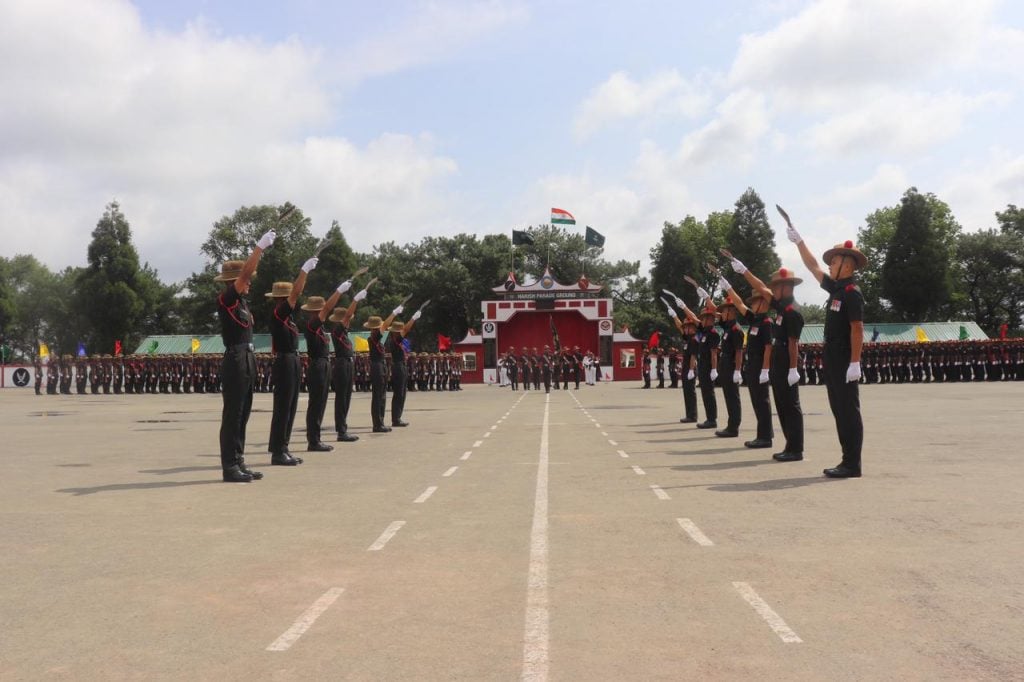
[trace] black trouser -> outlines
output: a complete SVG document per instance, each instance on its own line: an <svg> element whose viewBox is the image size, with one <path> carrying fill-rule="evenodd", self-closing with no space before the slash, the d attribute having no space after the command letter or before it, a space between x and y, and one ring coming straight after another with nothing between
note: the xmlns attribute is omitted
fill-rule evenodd
<svg viewBox="0 0 1024 682"><path fill-rule="evenodd" d="M306 426L307 444L313 445L321 442L321 428L329 395L330 388L328 358L324 357L310 358L307 374L307 382L308 400L306 418Z"/></svg>
<svg viewBox="0 0 1024 682"><path fill-rule="evenodd" d="M513 391L518 390L518 374L517 370L508 370L508 377Z"/></svg>
<svg viewBox="0 0 1024 682"><path fill-rule="evenodd" d="M386 407L386 389L385 366L384 361L371 361L370 368L370 383L372 392L370 405L373 428L378 429L384 427L384 418Z"/></svg>
<svg viewBox="0 0 1024 682"><path fill-rule="evenodd" d="M530 372L529 368L524 368L522 375L523 386L526 391L530 390L531 386L531 379Z"/></svg>
<svg viewBox="0 0 1024 682"><path fill-rule="evenodd" d="M747 375L747 387L757 424L757 440L771 441L774 436L768 383L760 384L760 370L750 370Z"/></svg>
<svg viewBox="0 0 1024 682"><path fill-rule="evenodd" d="M580 385L581 375L581 370L577 365L573 370L574 375L575 389L578 390Z"/></svg>
<svg viewBox="0 0 1024 682"><path fill-rule="evenodd" d="M733 382L734 369L730 362L724 362L719 367L719 379L723 392L727 413L727 429L731 431L737 431L741 423L742 417L742 410L738 383Z"/></svg>
<svg viewBox="0 0 1024 682"><path fill-rule="evenodd" d="M710 367L700 370L700 391L706 417L710 421L717 421L717 401L714 389L714 384L710 377Z"/></svg>
<svg viewBox="0 0 1024 682"><path fill-rule="evenodd" d="M658 388L664 388L664 382L665 376L663 367L658 367L656 371L658 382Z"/></svg>
<svg viewBox="0 0 1024 682"><path fill-rule="evenodd" d="M393 393L391 405L391 419L393 425L401 422L403 413L407 390L408 377L407 368L404 362L398 362L393 364L392 371L392 385Z"/></svg>
<svg viewBox="0 0 1024 682"><path fill-rule="evenodd" d="M803 416L799 398L799 382L791 387L788 382L789 362L788 346L774 346L770 374L770 380L776 412L786 441L783 451L795 454L803 454L804 444L804 433Z"/></svg>
<svg viewBox="0 0 1024 682"><path fill-rule="evenodd" d="M545 368L543 371L543 379L546 393L550 393L551 383L552 374L550 368Z"/></svg>
<svg viewBox="0 0 1024 682"><path fill-rule="evenodd" d="M219 437L221 462L224 470L239 464L244 451L247 423L250 415L253 396L253 382L255 374L255 358L253 352L246 347L234 347L226 349L222 362L223 389L222 393L223 401L222 420Z"/></svg>
<svg viewBox="0 0 1024 682"><path fill-rule="evenodd" d="M860 412L859 393L859 386L857 382L846 382L846 374L849 364L850 352L849 348L837 348L830 351L826 357L824 368L829 404L835 420L837 431L843 454L842 465L855 471L861 471L861 453L863 441L863 424Z"/></svg>
<svg viewBox="0 0 1024 682"><path fill-rule="evenodd" d="M696 385L696 379L687 379L686 374L689 370L685 370L682 379L682 386L685 414L685 419L697 419L697 408Z"/></svg>
<svg viewBox="0 0 1024 682"><path fill-rule="evenodd" d="M350 407L353 388L353 361L352 357L336 356L333 373L333 384L335 393L334 414L335 428L338 436L347 434L347 415Z"/></svg>
<svg viewBox="0 0 1024 682"><path fill-rule="evenodd" d="M272 369L274 379L273 408L269 444L271 454L280 454L287 450L297 409L299 393L299 375L301 370L299 357L294 353L280 353L275 356Z"/></svg>
<svg viewBox="0 0 1024 682"><path fill-rule="evenodd" d="M645 370L642 374L644 383L643 388L650 388L651 383L650 370Z"/></svg>

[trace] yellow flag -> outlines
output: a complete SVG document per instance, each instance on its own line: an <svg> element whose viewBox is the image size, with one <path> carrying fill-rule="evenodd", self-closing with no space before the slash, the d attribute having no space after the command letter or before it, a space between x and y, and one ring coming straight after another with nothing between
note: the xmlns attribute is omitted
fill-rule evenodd
<svg viewBox="0 0 1024 682"><path fill-rule="evenodd" d="M194 353L198 351L200 347L200 340L196 338L191 338L191 352Z"/></svg>
<svg viewBox="0 0 1024 682"><path fill-rule="evenodd" d="M929 339L926 334L922 327L918 326L916 329L917 342L929 342Z"/></svg>
<svg viewBox="0 0 1024 682"><path fill-rule="evenodd" d="M50 353L48 346L44 343L40 342L39 347L39 354L41 358L45 358L49 357Z"/></svg>
<svg viewBox="0 0 1024 682"><path fill-rule="evenodd" d="M355 351L360 352L368 352L369 350L368 340L360 336L354 336L353 338Z"/></svg>

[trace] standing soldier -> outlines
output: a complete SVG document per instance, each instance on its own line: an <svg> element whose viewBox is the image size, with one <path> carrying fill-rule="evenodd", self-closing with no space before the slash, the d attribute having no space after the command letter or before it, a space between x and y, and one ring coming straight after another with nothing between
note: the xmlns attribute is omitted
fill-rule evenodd
<svg viewBox="0 0 1024 682"><path fill-rule="evenodd" d="M718 362L720 350L720 336L715 327L717 309L708 296L705 305L701 311L700 322L696 336L698 344L697 371L706 420L696 425L700 429L710 429L717 428L717 402L714 387L719 375L718 368Z"/></svg>
<svg viewBox="0 0 1024 682"><path fill-rule="evenodd" d="M70 395L71 391L73 360L71 355L65 354L62 358L62 372L60 384L60 393L66 395Z"/></svg>
<svg viewBox="0 0 1024 682"><path fill-rule="evenodd" d="M742 378L741 372L744 340L743 333L737 321L738 308L732 298L727 296L719 308L721 332L721 342L718 365L719 375L728 417L726 428L715 432L716 437L737 437L742 418L742 412L739 389Z"/></svg>
<svg viewBox="0 0 1024 682"><path fill-rule="evenodd" d="M58 387L58 383L59 367L60 363L58 358L54 355L50 355L47 365L46 392L49 395L53 395L57 393Z"/></svg>
<svg viewBox="0 0 1024 682"><path fill-rule="evenodd" d="M262 478L262 473L248 470L243 457L247 423L251 410L255 372L255 360L252 342L253 320L245 298L263 251L271 246L276 236L272 230L263 235L246 261L228 261L223 264L221 274L214 279L225 283L225 289L218 297L218 313L225 350L222 363L223 387L223 408L219 439L224 482L248 482Z"/></svg>
<svg viewBox="0 0 1024 682"><path fill-rule="evenodd" d="M507 355L506 366L508 378L513 391L518 391L518 362L512 349L510 349Z"/></svg>
<svg viewBox="0 0 1024 682"><path fill-rule="evenodd" d="M521 348L520 369L520 373L525 391L531 390L532 381L530 360L528 348L524 346Z"/></svg>
<svg viewBox="0 0 1024 682"><path fill-rule="evenodd" d="M384 424L384 418L386 407L386 388L385 359L386 353L382 340L382 328L390 325L394 318L402 310L400 305L387 320L383 320L378 316L372 316L364 323L363 327L371 332L368 339L369 353L369 369L368 376L371 392L370 409L374 433L389 433L392 429Z"/></svg>
<svg viewBox="0 0 1024 682"><path fill-rule="evenodd" d="M33 361L34 375L34 387L36 395L40 395L41 391L43 376L43 368L41 356L36 355Z"/></svg>
<svg viewBox="0 0 1024 682"><path fill-rule="evenodd" d="M275 355L273 370L274 378L273 409L269 441L271 464L278 466L297 466L303 462L302 458L294 457L289 450L290 439L298 404L300 375L299 344L299 330L293 318L298 299L304 289L308 273L313 270L318 262L316 258L310 258L303 265L294 282L273 282L272 291L264 295L276 301L270 322L272 348Z"/></svg>
<svg viewBox="0 0 1024 682"><path fill-rule="evenodd" d="M405 323L392 319L386 344L386 349L392 358L392 381L393 393L391 407L391 427L405 427L410 424L402 419L407 391L408 373L405 358L406 349L403 341L421 315L421 311L417 310L412 316L409 322ZM399 305L392 314L392 318L402 312L403 306Z"/></svg>
<svg viewBox="0 0 1024 682"><path fill-rule="evenodd" d="M697 423L696 372L698 345L696 338L697 323L692 313L688 313L682 321L666 300L665 302L673 321L682 338L682 348L680 359L679 375L683 393L684 405L684 417L680 419L680 423ZM684 311L688 310L683 300L665 289L665 292L673 296L678 307Z"/></svg>
<svg viewBox="0 0 1024 682"><path fill-rule="evenodd" d="M770 448L773 440L773 433L769 387L772 350L771 340L772 322L767 313L769 305L768 298L764 292L756 289L746 302L742 301L737 293L723 276L719 275L719 286L729 294L740 314L748 325L746 349L746 382L757 425L756 439L743 443L747 448Z"/></svg>
<svg viewBox="0 0 1024 682"><path fill-rule="evenodd" d="M351 321L360 301L366 298L370 282L364 289L356 293L350 305L346 309L334 308L328 320L333 323L332 337L335 353L335 363L332 377L335 395L334 418L338 442L354 442L358 440L357 436L348 433L347 417L351 402L354 377L354 353L353 344L348 334ZM343 284L337 289L342 293Z"/></svg>
<svg viewBox="0 0 1024 682"><path fill-rule="evenodd" d="M646 345L643 350L642 359L642 370L643 386L642 388L647 389L651 389L651 366L650 349Z"/></svg>
<svg viewBox="0 0 1024 682"><path fill-rule="evenodd" d="M83 355L76 358L75 365L75 373L76 391L78 395L83 395L86 393L87 379L87 363Z"/></svg>
<svg viewBox="0 0 1024 682"><path fill-rule="evenodd" d="M658 346L655 351L656 357L655 366L658 383L657 388L661 389L665 388L665 359L662 348Z"/></svg>
<svg viewBox="0 0 1024 682"><path fill-rule="evenodd" d="M679 357L678 350L673 346L669 346L668 359L667 358L670 383L669 388L672 389L678 388L679 375L678 370Z"/></svg>
<svg viewBox="0 0 1024 682"><path fill-rule="evenodd" d="M826 310L824 353L824 373L829 403L835 419L843 454L842 461L838 466L824 470L825 476L833 478L861 477L861 453L863 441L863 424L860 412L859 394L860 362L863 339L863 319L864 299L854 277L856 273L867 265L867 257L850 241L837 245L823 254L823 261L828 265L829 274L822 270L807 246L786 215L782 213L788 225L787 236L797 246L804 264L829 295Z"/></svg>

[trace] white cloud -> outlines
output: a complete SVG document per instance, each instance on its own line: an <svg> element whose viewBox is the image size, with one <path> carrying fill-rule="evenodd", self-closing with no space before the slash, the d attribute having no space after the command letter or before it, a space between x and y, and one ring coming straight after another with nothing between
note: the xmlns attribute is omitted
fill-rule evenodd
<svg viewBox="0 0 1024 682"><path fill-rule="evenodd" d="M874 93L842 112L811 126L807 133L810 146L819 152L834 156L843 156L881 152L892 153L914 153L929 149L959 133L968 115L986 105L1006 103L1007 98L997 93L988 93L972 96L954 92L938 93L884 91Z"/></svg>
<svg viewBox="0 0 1024 682"><path fill-rule="evenodd" d="M447 208L438 187L456 172L456 162L437 153L430 137L382 133L364 145L316 133L326 125L333 95L319 80L320 54L297 40L268 44L258 40L218 36L200 24L172 34L149 31L132 5L120 0L7 3L0 31L0 127L5 153L0 162L0 217L7 253L32 252L54 267L82 263L89 234L108 200L119 198L130 222L142 257L151 261L166 279L179 279L201 266L198 249L213 221L244 204L297 202L323 231L334 217L355 229L346 233L355 248L366 249L384 239L417 235L444 221Z"/></svg>
<svg viewBox="0 0 1024 682"><path fill-rule="evenodd" d="M906 172L898 165L890 163L883 163L877 167L872 176L861 183L840 186L817 201L815 206L833 206L837 204L862 204L874 202L885 202L892 203L912 184L908 178Z"/></svg>
<svg viewBox="0 0 1024 682"><path fill-rule="evenodd" d="M685 136L679 149L679 159L689 165L704 165L715 163L742 165L749 163L754 157L759 142L771 129L770 121L764 95L751 90L742 90L728 95L716 108L717 117L701 128Z"/></svg>
<svg viewBox="0 0 1024 682"><path fill-rule="evenodd" d="M708 92L700 85L683 78L675 68L656 73L641 81L634 80L627 72L619 71L611 74L608 79L592 90L580 106L574 122L574 133L579 138L587 137L608 125L622 120L670 115L691 118L701 115L708 107L710 100Z"/></svg>
<svg viewBox="0 0 1024 682"><path fill-rule="evenodd" d="M1010 203L1021 206L1024 202L1024 154L1012 153L999 149L992 149L984 159L970 162L950 174L942 181L938 196L948 203L961 224L968 230L992 228L996 226L995 212L1004 210Z"/></svg>

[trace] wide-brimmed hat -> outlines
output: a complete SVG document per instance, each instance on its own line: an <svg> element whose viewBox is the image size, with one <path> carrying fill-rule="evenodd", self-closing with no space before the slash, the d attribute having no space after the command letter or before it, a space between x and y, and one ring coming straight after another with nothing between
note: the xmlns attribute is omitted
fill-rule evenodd
<svg viewBox="0 0 1024 682"><path fill-rule="evenodd" d="M846 240L843 244L838 244L831 249L827 250L823 255L823 260L828 264L834 256L838 255L849 256L855 259L857 265L857 269L863 269L867 264L867 258L860 250L856 248L851 240Z"/></svg>
<svg viewBox="0 0 1024 682"><path fill-rule="evenodd" d="M243 261L233 260L223 262L221 269L221 273L214 278L215 281L222 282L232 281L238 279L243 269L245 264Z"/></svg>
<svg viewBox="0 0 1024 682"><path fill-rule="evenodd" d="M762 300L770 303L769 297L760 291L755 290L746 300L745 298L745 303L748 307L752 307L757 301Z"/></svg>
<svg viewBox="0 0 1024 682"><path fill-rule="evenodd" d="M373 330L380 329L383 324L383 319L379 316L370 316L367 320L362 326L366 329Z"/></svg>
<svg viewBox="0 0 1024 682"><path fill-rule="evenodd" d="M802 283L802 279L795 276L793 272L785 268L781 268L771 274L769 284L784 283L793 284L794 286Z"/></svg>
<svg viewBox="0 0 1024 682"><path fill-rule="evenodd" d="M390 332L400 332L404 331L404 323L398 320L393 320L388 330Z"/></svg>
<svg viewBox="0 0 1024 682"><path fill-rule="evenodd" d="M338 323L343 322L345 316L348 311L344 308L336 307L332 311L329 317L328 316L328 321Z"/></svg>
<svg viewBox="0 0 1024 682"><path fill-rule="evenodd" d="M268 298L286 298L290 296L293 286L292 282L274 282L272 286L271 292L264 294Z"/></svg>
<svg viewBox="0 0 1024 682"><path fill-rule="evenodd" d="M312 296L307 299L306 303L301 306L301 310L309 312L317 312L323 309L325 305L325 299L320 296Z"/></svg>
<svg viewBox="0 0 1024 682"><path fill-rule="evenodd" d="M704 307L700 312L700 317L709 316L717 316L717 309L714 303L709 299L706 303Z"/></svg>
<svg viewBox="0 0 1024 682"><path fill-rule="evenodd" d="M736 310L737 308L730 295L726 297L718 307L718 313L728 308Z"/></svg>

